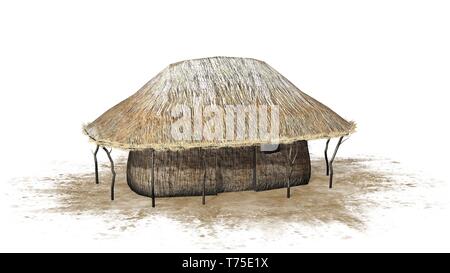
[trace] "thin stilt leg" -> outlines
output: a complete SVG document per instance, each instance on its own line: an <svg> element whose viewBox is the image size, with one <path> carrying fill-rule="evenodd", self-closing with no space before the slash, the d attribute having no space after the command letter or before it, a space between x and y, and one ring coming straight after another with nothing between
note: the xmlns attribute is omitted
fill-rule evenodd
<svg viewBox="0 0 450 273"><path fill-rule="evenodd" d="M98 169L98 165L97 154L99 149L99 145L97 145L95 150L93 154L94 155L95 171L95 180L96 184L99 184L99 178Z"/></svg>
<svg viewBox="0 0 450 273"><path fill-rule="evenodd" d="M218 163L218 150L217 148L214 152L215 156L215 195L219 194L218 193L217 186L217 179Z"/></svg>
<svg viewBox="0 0 450 273"><path fill-rule="evenodd" d="M338 150L342 142L343 136L341 136L337 144L334 152L329 164L329 171L330 169L329 177L330 175L329 182L329 188L332 188L333 178L333 163Z"/></svg>
<svg viewBox="0 0 450 273"><path fill-rule="evenodd" d="M324 154L325 158L326 166L326 174L328 177L329 173L329 164L327 150L328 152L328 147L330 140L329 138L326 143Z"/></svg>
<svg viewBox="0 0 450 273"><path fill-rule="evenodd" d="M103 148L103 149L106 153L110 162L111 166L112 177L111 188L111 200L114 200L114 191L115 181L116 173L114 169L114 163L109 151L104 147Z"/></svg>
<svg viewBox="0 0 450 273"><path fill-rule="evenodd" d="M290 196L290 177L288 178L287 193L287 198L290 198L291 194Z"/></svg>
<svg viewBox="0 0 450 273"><path fill-rule="evenodd" d="M155 205L155 199L154 182L154 169L155 163L154 165L155 157L155 150L152 150L152 160L151 177L151 190L152 206L154 209Z"/></svg>
<svg viewBox="0 0 450 273"><path fill-rule="evenodd" d="M201 151L202 155L203 166L204 168L203 180L202 195L202 204L205 205L206 199L205 194L206 196L206 177L207 167L205 159L205 151Z"/></svg>
<svg viewBox="0 0 450 273"><path fill-rule="evenodd" d="M254 191L257 191L257 146L254 146L253 149L253 175L252 186Z"/></svg>
<svg viewBox="0 0 450 273"><path fill-rule="evenodd" d="M294 166L295 162L298 153L298 149L299 148L295 147L295 152L296 153L292 154L292 146L296 144L289 144L291 145L289 149L288 159L289 173L287 179L287 198L290 198L291 194L290 189L290 182L293 171Z"/></svg>

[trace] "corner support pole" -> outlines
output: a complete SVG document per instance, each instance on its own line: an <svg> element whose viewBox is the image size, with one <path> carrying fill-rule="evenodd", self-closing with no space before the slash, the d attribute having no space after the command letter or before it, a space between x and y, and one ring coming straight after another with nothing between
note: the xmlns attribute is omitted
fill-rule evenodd
<svg viewBox="0 0 450 273"><path fill-rule="evenodd" d="M96 184L99 184L99 178L98 169L98 165L97 154L99 149L99 145L97 145L95 150L93 154L94 156L95 172L95 180Z"/></svg>
<svg viewBox="0 0 450 273"><path fill-rule="evenodd" d="M338 150L342 142L343 136L341 136L337 144L334 152L329 164L329 172L330 170L329 177L330 175L329 182L329 188L332 188L333 178L333 163Z"/></svg>
<svg viewBox="0 0 450 273"><path fill-rule="evenodd" d="M329 173L329 166L328 155L327 153L330 140L329 138L326 142L325 150L324 153L326 165L326 174L328 177Z"/></svg>
<svg viewBox="0 0 450 273"><path fill-rule="evenodd" d="M116 173L114 169L114 163L109 151L104 147L103 148L103 149L106 153L110 162L111 166L112 177L111 188L111 200L114 200L114 191L115 181Z"/></svg>

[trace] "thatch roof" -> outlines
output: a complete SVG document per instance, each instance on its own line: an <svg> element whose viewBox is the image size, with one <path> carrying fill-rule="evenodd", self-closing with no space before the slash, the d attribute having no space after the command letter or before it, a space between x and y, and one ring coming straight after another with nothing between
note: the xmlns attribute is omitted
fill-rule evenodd
<svg viewBox="0 0 450 273"><path fill-rule="evenodd" d="M327 107L301 91L293 84L274 69L264 62L248 58L214 57L201 59L187 60L169 65L134 94L105 112L93 122L84 126L84 132L99 145L125 149L182 149L194 147L223 147L253 145L267 142L260 139L229 140L225 139L212 141L204 139L195 141L175 140L171 134L171 125L175 122L171 112L173 106L181 104L193 107L196 102L195 98L202 98L202 105L215 105L222 108L228 105L259 105L278 106L279 112L279 143L289 143L294 141L336 137L350 134L355 130L355 123L347 121ZM246 119L246 125L254 126L257 121Z"/></svg>

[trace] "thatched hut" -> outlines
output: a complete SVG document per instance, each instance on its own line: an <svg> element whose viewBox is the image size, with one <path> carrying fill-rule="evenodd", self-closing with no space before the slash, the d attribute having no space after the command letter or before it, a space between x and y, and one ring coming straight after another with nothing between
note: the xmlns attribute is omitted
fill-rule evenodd
<svg viewBox="0 0 450 273"><path fill-rule="evenodd" d="M347 121L327 107L304 93L274 69L264 62L247 58L215 57L182 61L169 65L134 94L105 112L93 122L84 126L84 131L97 146L95 153L96 179L98 184L98 176L96 155L99 147L103 147L110 160L113 174L112 199L114 198L114 165L107 147L129 150L127 169L127 180L131 189L139 194L153 197L153 205L155 196L175 196L202 195L204 200L206 195L229 191L262 190L287 187L289 196L289 187L308 183L311 170L307 141L321 138L328 139L325 152L327 173L331 170L330 187L332 182L332 163L343 137L355 131L355 123ZM339 137L338 144L330 162L327 157L329 138Z"/></svg>

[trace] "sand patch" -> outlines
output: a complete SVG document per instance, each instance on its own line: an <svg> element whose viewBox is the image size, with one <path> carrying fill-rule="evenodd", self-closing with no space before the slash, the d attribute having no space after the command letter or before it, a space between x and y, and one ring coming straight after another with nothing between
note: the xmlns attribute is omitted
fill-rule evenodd
<svg viewBox="0 0 450 273"><path fill-rule="evenodd" d="M164 217L191 228L210 230L212 234L218 224L224 229L261 227L266 230L277 229L282 225L296 223L315 225L330 223L340 223L357 230L364 230L366 221L366 209L375 206L382 206L382 200L375 201L368 197L370 193L404 189L417 186L413 178L403 176L395 179L390 171L376 169L372 167L374 159L358 159L354 158L340 159L335 162L335 177L333 190L328 188L328 178L324 173L324 161L312 158L312 176L309 184L291 188L291 199L286 199L286 189L281 189L258 192L248 191L244 192L222 193L215 196L208 196L205 207L201 203L201 197L156 198L156 208L152 208L150 198L137 195L130 190L126 182L126 160L122 157L116 164L117 175L115 201L110 200L110 177L109 165L104 164L100 165L100 184L96 185L93 173L85 173L61 174L57 176L41 178L40 182L51 182L51 186L45 189L29 188L39 199L55 200L54 205L46 208L44 212L73 215L112 215L108 221L111 230L122 230L132 229L142 220L154 217ZM392 165L396 162L388 162Z"/></svg>

